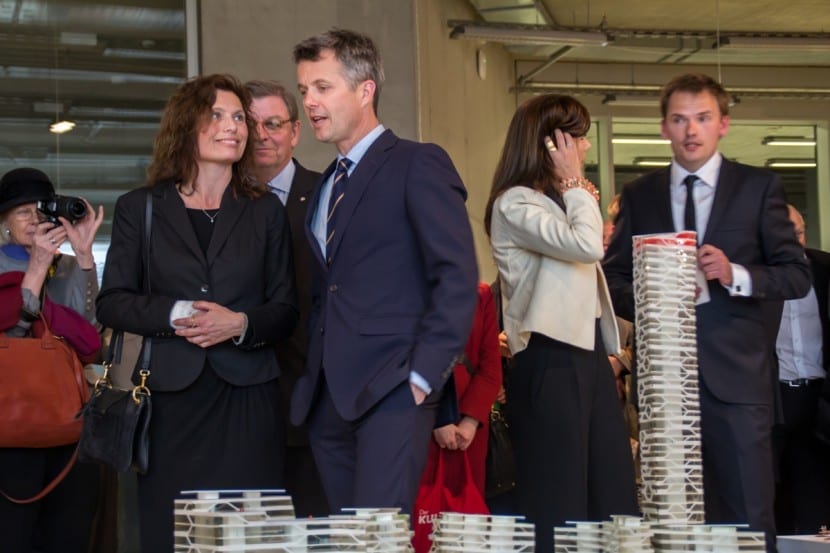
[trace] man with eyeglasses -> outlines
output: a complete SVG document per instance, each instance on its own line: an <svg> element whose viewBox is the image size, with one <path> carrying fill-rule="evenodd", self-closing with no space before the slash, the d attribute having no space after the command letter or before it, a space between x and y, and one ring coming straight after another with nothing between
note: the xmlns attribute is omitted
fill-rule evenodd
<svg viewBox="0 0 830 553"><path fill-rule="evenodd" d="M276 352L282 373L279 380L282 393L281 409L286 431L286 451L284 480L288 493L292 496L297 517L329 515L328 506L309 445L306 425L298 427L290 424L288 415L294 384L304 370L308 340L307 323L310 307L310 271L311 255L303 227L309 198L321 175L305 168L291 156L299 141L301 123L298 118L298 106L294 95L276 81L253 80L244 84L252 97L251 111L257 123L257 134L253 136L256 177L278 196L286 208L292 235L297 295L300 319L291 338L277 345Z"/></svg>

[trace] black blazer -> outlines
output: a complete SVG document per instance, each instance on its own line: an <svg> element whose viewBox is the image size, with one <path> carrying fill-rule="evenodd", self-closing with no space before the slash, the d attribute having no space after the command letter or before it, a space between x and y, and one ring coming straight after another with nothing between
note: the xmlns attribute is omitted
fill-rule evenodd
<svg viewBox="0 0 830 553"><path fill-rule="evenodd" d="M697 307L698 362L701 378L711 392L722 401L730 403L772 404L775 376L771 347L759 347L759 343L773 342L780 322L781 300L804 297L810 287L810 271L802 249L796 240L793 226L788 217L783 187L775 173L723 159L708 225L701 244L711 244L721 249L730 261L745 266L752 280L752 297L732 297L716 280L709 283L711 301ZM667 167L644 176L625 186L621 195L621 208L603 264L617 315L634 321L634 303L632 291L632 235L674 231L669 185L671 169Z"/></svg>
<svg viewBox="0 0 830 553"><path fill-rule="evenodd" d="M349 178L347 192L338 208L337 227L325 260L310 227L321 187L317 188L310 204L305 230L313 253L312 306L307 373L298 381L292 399L292 423L302 423L311 409L322 369L337 413L348 421L357 419L395 388L407 381L411 370L425 378L434 391L441 390L467 343L477 299L477 269L471 229L464 203L467 193L447 153L436 145L401 140L387 129L370 147ZM333 163L322 176L324 180L334 171Z"/></svg>
<svg viewBox="0 0 830 553"><path fill-rule="evenodd" d="M823 366L826 372L830 366L830 320L828 320L828 287L830 287L830 253L816 249L806 248L805 252L809 261L813 277L813 285L816 295L822 328L823 352Z"/></svg>
<svg viewBox="0 0 830 553"><path fill-rule="evenodd" d="M293 267L287 218L279 199L268 193L256 199L234 196L230 185L224 194L207 254L202 252L182 201L173 182L167 182L125 193L116 203L111 241L97 303L97 318L104 326L152 337L150 390L171 391L184 389L199 376L207 359L219 377L235 385L253 385L277 378L279 371L273 348L265 346L289 335L297 320ZM171 310L176 300L207 300L247 314L249 323L245 341L236 347L230 340L205 349L192 344L174 334L169 321ZM145 272L142 246L144 227L145 198L148 191L154 195L150 247L150 295L143 293Z"/></svg>
<svg viewBox="0 0 830 553"><path fill-rule="evenodd" d="M280 341L276 346L277 357L281 371L280 386L283 398L282 406L286 422L288 418L291 395L296 382L305 371L306 352L308 343L308 320L311 307L310 276L312 257L311 249L305 236L304 225L307 211L313 191L320 180L321 174L307 169L294 160L296 170L285 208L291 231L296 281L297 299L299 311L299 321L290 338ZM306 445L308 441L306 430L287 424L286 433L286 443L290 446Z"/></svg>

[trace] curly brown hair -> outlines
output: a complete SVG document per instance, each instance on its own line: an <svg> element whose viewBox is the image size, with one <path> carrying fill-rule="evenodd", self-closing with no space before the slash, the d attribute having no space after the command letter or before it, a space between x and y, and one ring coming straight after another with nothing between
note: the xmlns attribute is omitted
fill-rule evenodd
<svg viewBox="0 0 830 553"><path fill-rule="evenodd" d="M163 112L159 130L154 141L152 160L147 171L147 185L152 186L173 180L179 184L194 183L191 192L195 190L198 173L198 131L208 121L219 90L230 92L238 97L246 115L246 124L249 137L256 135L256 123L250 112L251 96L245 87L231 74L214 74L192 78L175 89L168 101ZM248 139L241 159L233 164L231 186L234 194L257 198L265 192L265 187L253 178L253 143Z"/></svg>

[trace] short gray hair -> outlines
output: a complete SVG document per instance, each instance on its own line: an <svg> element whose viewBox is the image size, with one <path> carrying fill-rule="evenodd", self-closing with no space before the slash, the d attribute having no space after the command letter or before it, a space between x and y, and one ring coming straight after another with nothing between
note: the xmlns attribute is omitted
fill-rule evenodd
<svg viewBox="0 0 830 553"><path fill-rule="evenodd" d="M290 119L293 122L298 120L299 116L298 104L296 98L287 88L277 81L271 80L250 80L243 85L254 99L258 99L273 96L281 98L284 102L288 110Z"/></svg>
<svg viewBox="0 0 830 553"><path fill-rule="evenodd" d="M308 38L297 44L293 50L295 64L304 61L318 61L323 50L333 50L336 59L344 66L344 77L353 90L362 82L372 80L375 84L373 103L374 111L377 115L380 92L385 78L381 56L375 44L369 36L349 30L335 28L325 33Z"/></svg>

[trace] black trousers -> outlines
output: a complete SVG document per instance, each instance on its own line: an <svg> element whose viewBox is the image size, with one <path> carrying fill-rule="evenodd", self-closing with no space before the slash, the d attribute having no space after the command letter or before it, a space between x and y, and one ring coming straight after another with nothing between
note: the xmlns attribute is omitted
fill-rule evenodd
<svg viewBox="0 0 830 553"><path fill-rule="evenodd" d="M508 400L511 436L516 464L516 499L518 510L536 525L536 551L553 552L553 528L568 521L607 520L613 514L638 515L633 459L613 376L597 326L597 338L594 351L583 350L536 333L532 334L528 347L516 355Z"/></svg>
<svg viewBox="0 0 830 553"><path fill-rule="evenodd" d="M722 402L711 393L701 378L700 385L700 399L705 515L706 522L714 524L748 524L751 529L765 532L768 553L776 552L775 524L773 511L774 485L771 437L773 418L772 406L762 404L734 404Z"/></svg>
<svg viewBox="0 0 830 553"><path fill-rule="evenodd" d="M779 534L815 534L823 524L830 526L830 447L817 439L814 434L816 407L824 380L816 380L799 387L791 387L784 383L780 384L783 418L783 423L773 428L773 444L778 476L775 505L776 525Z"/></svg>
<svg viewBox="0 0 830 553"><path fill-rule="evenodd" d="M167 553L173 551L173 517L174 501L182 490L206 490L275 489L283 486L284 443L276 380L257 385L240 387L221 380L207 364L198 379L186 389L175 392L152 392L152 412L149 472L138 479L138 490L141 548L144 553ZM152 391L152 376L149 382Z"/></svg>
<svg viewBox="0 0 830 553"><path fill-rule="evenodd" d="M9 553L87 553L90 543L92 526L99 499L100 470L97 465L76 463L68 475L53 491L40 501L26 505L17 505L0 496L0 552ZM34 496L62 470L77 446L73 444L52 448L34 449L0 448L0 488L12 497L25 498Z"/></svg>
<svg viewBox="0 0 830 553"><path fill-rule="evenodd" d="M316 464L310 446L287 446L286 451L284 481L286 490L292 497L296 516L301 518L326 516L331 514Z"/></svg>

